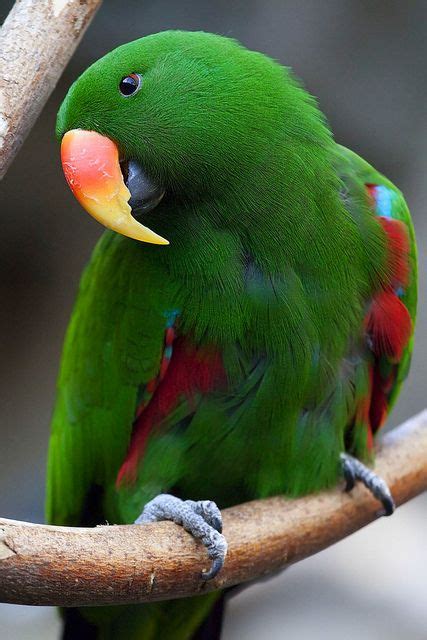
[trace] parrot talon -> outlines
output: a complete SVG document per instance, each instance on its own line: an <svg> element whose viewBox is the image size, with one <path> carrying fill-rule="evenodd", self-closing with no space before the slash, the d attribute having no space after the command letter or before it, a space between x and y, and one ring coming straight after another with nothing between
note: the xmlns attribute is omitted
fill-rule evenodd
<svg viewBox="0 0 427 640"><path fill-rule="evenodd" d="M204 545L212 562L211 568L207 571L202 572L201 577L206 581L214 578L223 566L227 550L227 543L222 533L222 519L220 510L214 502L209 500L201 501L183 500L168 494L160 494L145 505L142 513L135 522L135 524L143 524L165 520L170 520L181 526Z"/></svg>
<svg viewBox="0 0 427 640"><path fill-rule="evenodd" d="M202 516L206 523L210 525L220 533L222 533L222 516L220 511L215 502L209 500L199 501L195 501L187 500L186 503L193 508L194 512Z"/></svg>
<svg viewBox="0 0 427 640"><path fill-rule="evenodd" d="M385 512L380 515L391 516L395 509L395 503L388 486L385 481L357 459L345 453L340 453L343 473L346 483L345 491L349 492L353 489L357 480L361 481L374 497L382 503Z"/></svg>
<svg viewBox="0 0 427 640"><path fill-rule="evenodd" d="M211 568L207 571L203 571L201 575L202 579L206 582L215 578L218 573L222 568L224 563L224 560L220 558L217 558L212 561Z"/></svg>
<svg viewBox="0 0 427 640"><path fill-rule="evenodd" d="M341 454L342 470L346 484L345 487L345 492L349 492L355 487L356 481L356 477L353 466L348 458L345 454Z"/></svg>

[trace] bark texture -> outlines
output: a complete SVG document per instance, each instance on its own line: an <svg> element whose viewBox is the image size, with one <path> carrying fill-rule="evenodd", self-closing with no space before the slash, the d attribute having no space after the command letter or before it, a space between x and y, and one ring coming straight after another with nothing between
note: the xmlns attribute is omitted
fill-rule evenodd
<svg viewBox="0 0 427 640"><path fill-rule="evenodd" d="M18 0L7 17L0 31L0 179L3 177L38 116L100 4L102 0Z"/></svg>

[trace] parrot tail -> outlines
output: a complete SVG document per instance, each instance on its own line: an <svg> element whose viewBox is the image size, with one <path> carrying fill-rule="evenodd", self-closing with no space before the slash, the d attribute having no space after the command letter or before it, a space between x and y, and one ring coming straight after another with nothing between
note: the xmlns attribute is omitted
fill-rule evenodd
<svg viewBox="0 0 427 640"><path fill-rule="evenodd" d="M164 602L124 606L87 608L81 609L72 608L61 610L64 623L62 640L220 640L225 604L225 593L218 591L206 595Z"/></svg>
<svg viewBox="0 0 427 640"><path fill-rule="evenodd" d="M193 636L191 640L220 640L225 610L225 592L222 592L220 596L216 601L207 617L202 623L199 628Z"/></svg>
<svg viewBox="0 0 427 640"><path fill-rule="evenodd" d="M96 625L92 624L81 614L79 609L70 608L61 610L61 612L64 624L61 638L64 640L77 640L77 638L84 640L97 640L98 636L98 628Z"/></svg>

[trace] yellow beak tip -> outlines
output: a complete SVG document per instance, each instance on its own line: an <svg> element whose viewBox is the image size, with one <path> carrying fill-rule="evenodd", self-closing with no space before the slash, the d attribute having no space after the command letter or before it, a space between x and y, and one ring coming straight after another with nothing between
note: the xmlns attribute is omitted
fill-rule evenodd
<svg viewBox="0 0 427 640"><path fill-rule="evenodd" d="M128 202L131 195L124 181L120 166L118 149L116 144L107 137L93 131L74 129L65 133L61 146L61 157L65 176L70 187L77 199L86 211L106 227L126 236L140 241L162 245L169 245L169 241L138 222L131 216L131 208Z"/></svg>

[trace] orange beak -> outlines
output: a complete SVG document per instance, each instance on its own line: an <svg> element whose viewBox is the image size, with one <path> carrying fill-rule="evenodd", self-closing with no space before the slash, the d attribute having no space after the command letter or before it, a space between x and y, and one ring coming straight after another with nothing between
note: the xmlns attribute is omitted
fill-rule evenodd
<svg viewBox="0 0 427 640"><path fill-rule="evenodd" d="M137 240L155 244L168 245L168 241L140 223L132 217L129 202L131 194L124 181L119 162L119 153L116 144L107 137L93 131L75 129L66 132L62 139L61 150L61 158L63 170L67 181L72 191L79 202L88 213L105 226L123 235Z"/></svg>

